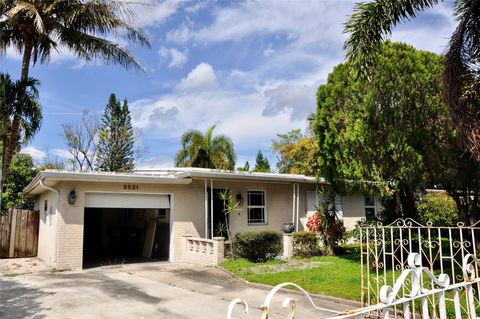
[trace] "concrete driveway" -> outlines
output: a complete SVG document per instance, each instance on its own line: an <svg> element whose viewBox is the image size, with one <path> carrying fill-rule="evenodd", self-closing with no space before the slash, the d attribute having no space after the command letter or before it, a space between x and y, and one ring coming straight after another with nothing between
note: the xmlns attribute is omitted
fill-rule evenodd
<svg viewBox="0 0 480 319"><path fill-rule="evenodd" d="M268 290L251 286L232 278L220 269L182 264L158 263L145 264L125 265L107 268L100 268L77 272L63 272L22 275L10 278L0 278L0 318L184 318L215 319L226 318L226 309L231 300L238 297L246 299L251 307L257 307L262 304ZM292 297L299 301L297 318L321 318L334 314L324 311L313 311L304 303L299 295L291 294ZM338 300L316 300L317 305L329 309L343 310L352 309L352 304ZM287 293L282 293L275 301L276 318L284 318L285 311L279 305ZM253 308L248 317L243 314L239 306L235 318L260 318L258 309Z"/></svg>

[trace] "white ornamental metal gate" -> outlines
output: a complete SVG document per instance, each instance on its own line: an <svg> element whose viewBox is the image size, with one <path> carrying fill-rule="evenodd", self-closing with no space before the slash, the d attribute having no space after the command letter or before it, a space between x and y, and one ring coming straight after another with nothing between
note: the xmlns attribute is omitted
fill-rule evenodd
<svg viewBox="0 0 480 319"><path fill-rule="evenodd" d="M388 225L379 224L360 228L361 280L362 284L361 291L362 305L369 306L380 302L380 290L383 285L393 285L399 277L402 271L409 268L407 260L408 255L413 252L418 252L422 260L423 265L432 272L436 271L442 273L448 274L453 284L464 281L462 259L468 255L477 256L480 246L480 231L479 222L469 227L460 222L456 227L436 226L429 223L422 225L411 219L399 219ZM476 285L474 299L480 300L480 285ZM435 305L437 301L434 295L429 298L430 305Z"/></svg>

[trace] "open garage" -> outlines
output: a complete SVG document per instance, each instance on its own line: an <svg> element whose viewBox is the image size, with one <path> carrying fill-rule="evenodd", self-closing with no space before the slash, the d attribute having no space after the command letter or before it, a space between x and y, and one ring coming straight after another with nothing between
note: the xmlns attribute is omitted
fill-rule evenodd
<svg viewBox="0 0 480 319"><path fill-rule="evenodd" d="M85 193L83 260L83 267L89 267L155 260L169 260L170 232L170 195L141 194L97 193Z"/></svg>

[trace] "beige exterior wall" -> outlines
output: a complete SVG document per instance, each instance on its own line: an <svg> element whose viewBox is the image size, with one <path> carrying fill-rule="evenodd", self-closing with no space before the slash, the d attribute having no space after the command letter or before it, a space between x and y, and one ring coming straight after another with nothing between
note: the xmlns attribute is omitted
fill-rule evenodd
<svg viewBox="0 0 480 319"><path fill-rule="evenodd" d="M59 213L57 210L57 201L58 201L56 193L50 191L46 191L40 195L35 202L34 209L39 211L39 230L38 253L38 257L50 266L56 266L56 255L57 233L57 228ZM48 208L45 211L45 200Z"/></svg>
<svg viewBox="0 0 480 319"><path fill-rule="evenodd" d="M358 192L353 192L355 193L350 193L346 196L342 197L342 205L344 213L344 223L347 230L353 229L358 221L365 218L364 193ZM377 214L383 208L380 202L380 196L377 194L375 194L375 207Z"/></svg>
<svg viewBox="0 0 480 319"><path fill-rule="evenodd" d="M293 188L292 184L287 184L247 182L213 181L213 188L228 188L235 200L237 193L242 193L243 205L234 211L230 217L230 222L232 233L256 230L263 230L268 229L270 230L281 231L282 223L292 222L292 204ZM266 224L248 225L248 216L247 211L248 207L247 192L250 190L260 190L265 192L266 208Z"/></svg>
<svg viewBox="0 0 480 319"><path fill-rule="evenodd" d="M365 219L364 193L357 191L355 192L350 192L343 196L341 196L341 203L343 214L343 220L346 229L350 230L354 228L358 221ZM302 200L300 204L300 225L306 230L307 214L308 209L307 204L307 191L316 191L315 185L309 184L300 185L300 191ZM375 194L375 208L377 213L381 211L384 207L381 204L379 194Z"/></svg>

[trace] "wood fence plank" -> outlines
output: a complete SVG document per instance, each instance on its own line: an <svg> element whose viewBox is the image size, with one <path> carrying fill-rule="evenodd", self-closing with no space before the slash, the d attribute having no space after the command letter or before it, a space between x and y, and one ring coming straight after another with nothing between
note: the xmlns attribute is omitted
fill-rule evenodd
<svg viewBox="0 0 480 319"><path fill-rule="evenodd" d="M38 213L33 211L25 211L24 214L26 214L27 218L26 244L26 256L24 257L31 257L36 256L36 248L38 245Z"/></svg>
<svg viewBox="0 0 480 319"><path fill-rule="evenodd" d="M9 250L8 257L13 259L14 255L14 251L16 239L16 227L17 221L16 214L16 210L9 209L10 217L10 237Z"/></svg>
<svg viewBox="0 0 480 319"><path fill-rule="evenodd" d="M0 258L5 258L9 257L10 240L11 222L11 211L9 211L2 214L0 214Z"/></svg>
<svg viewBox="0 0 480 319"><path fill-rule="evenodd" d="M0 216L0 257L4 258L25 257L33 257L37 256L38 248L39 216L39 212L17 209L11 209L5 214Z"/></svg>
<svg viewBox="0 0 480 319"><path fill-rule="evenodd" d="M20 241L19 245L20 255L19 257L26 257L27 236L27 217L25 213L24 215L24 211L19 209L20 217L22 223L20 231Z"/></svg>

